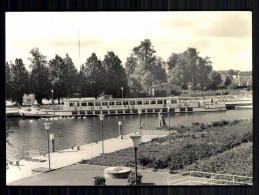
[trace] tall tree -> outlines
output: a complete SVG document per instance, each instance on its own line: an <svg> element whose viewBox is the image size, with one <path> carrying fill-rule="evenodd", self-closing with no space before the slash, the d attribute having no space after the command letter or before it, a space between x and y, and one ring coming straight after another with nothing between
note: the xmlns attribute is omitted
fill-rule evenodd
<svg viewBox="0 0 259 195"><path fill-rule="evenodd" d="M83 71L84 73L85 79L87 80L88 88L88 94L89 96L98 97L105 89L105 71L103 65L102 67L102 62L98 59L95 53L91 53L93 54L88 58Z"/></svg>
<svg viewBox="0 0 259 195"><path fill-rule="evenodd" d="M58 102L60 105L60 99L62 98L73 94L73 90L76 86L75 85L75 77L77 72L75 67L71 59L67 53L66 56L63 60L60 56L56 55L55 58L49 61L49 67L50 79L52 86L53 91L54 89L54 98L58 98Z"/></svg>
<svg viewBox="0 0 259 195"><path fill-rule="evenodd" d="M224 83L223 83L225 87L227 87L232 83L233 79L234 78L230 75L227 75L224 80Z"/></svg>
<svg viewBox="0 0 259 195"><path fill-rule="evenodd" d="M115 97L121 97L122 93L121 88L122 86L124 90L122 91L126 93L128 90L128 84L125 70L122 65L121 62L121 61L117 55L115 55L113 51L109 51L105 56L103 62L103 68L104 66L106 76L105 77L105 84L106 82L105 89L105 93L108 94L112 95Z"/></svg>
<svg viewBox="0 0 259 195"><path fill-rule="evenodd" d="M11 80L11 68L8 62L6 62L5 65L5 97L6 99L10 99L11 97L11 92L12 92L10 80Z"/></svg>
<svg viewBox="0 0 259 195"><path fill-rule="evenodd" d="M207 89L209 89L216 90L218 87L222 82L221 74L215 71L212 71L209 73L207 85Z"/></svg>
<svg viewBox="0 0 259 195"><path fill-rule="evenodd" d="M51 89L52 89L49 77L49 71L47 62L46 57L40 53L38 48L33 48L30 52L30 54L33 56L30 58L29 59L31 63L30 66L32 69L30 77L30 82L31 92L35 94L35 98L39 104L42 104L42 99L45 98L49 98L51 95Z"/></svg>
<svg viewBox="0 0 259 195"><path fill-rule="evenodd" d="M80 94L84 97L88 97L90 96L88 92L89 84L87 79L84 73L85 73L85 67L83 63L80 68L80 70L77 75L76 77L76 81L78 84Z"/></svg>
<svg viewBox="0 0 259 195"><path fill-rule="evenodd" d="M211 62L208 57L202 58L199 56L199 52L194 48L188 48L187 50L180 54L172 53L167 62L168 68L168 80L169 82L177 84L181 86L185 89L187 89L188 85L191 85L192 89L204 89L206 85L206 83L208 79L208 75L212 69Z"/></svg>
<svg viewBox="0 0 259 195"><path fill-rule="evenodd" d="M131 81L134 81L140 84L141 88L146 90L148 87L155 83L167 82L166 75L165 66L165 62L160 58L155 55L156 52L150 40L149 39L145 39L145 40L141 42L139 46L133 48L131 56L128 58L126 64L125 64L127 72L129 75Z"/></svg>
<svg viewBox="0 0 259 195"><path fill-rule="evenodd" d="M78 72L72 60L68 54L67 53L65 58L63 58L65 65L66 69L65 74L68 92L68 95L72 95L73 93L78 92L80 87L79 86L77 80L77 76Z"/></svg>
<svg viewBox="0 0 259 195"><path fill-rule="evenodd" d="M29 74L24 65L22 59L16 59L15 62L15 64L11 66L11 74L10 83L12 91L12 97L11 95L12 100L22 105L23 98L23 94L28 93L29 79Z"/></svg>

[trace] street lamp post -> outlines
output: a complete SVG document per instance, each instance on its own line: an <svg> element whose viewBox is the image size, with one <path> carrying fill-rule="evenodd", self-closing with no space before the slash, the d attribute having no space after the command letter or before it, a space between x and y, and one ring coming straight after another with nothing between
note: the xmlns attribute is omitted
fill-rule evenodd
<svg viewBox="0 0 259 195"><path fill-rule="evenodd" d="M122 93L122 99L123 97L123 87L121 87Z"/></svg>
<svg viewBox="0 0 259 195"><path fill-rule="evenodd" d="M169 128L169 133L170 131L170 106L168 106L168 120L169 120L168 124Z"/></svg>
<svg viewBox="0 0 259 195"><path fill-rule="evenodd" d="M136 186L137 184L137 151L139 144L140 138L141 140L141 135L131 135L130 137L132 140L135 153L135 176Z"/></svg>
<svg viewBox="0 0 259 195"><path fill-rule="evenodd" d="M102 148L103 160L104 162L104 148L103 135L103 124L104 116L106 116L102 114L100 115L99 116L101 121L102 133Z"/></svg>
<svg viewBox="0 0 259 195"><path fill-rule="evenodd" d="M138 111L140 122L139 131L140 135L142 135L141 128L141 119L142 109L139 109ZM139 141L142 142L142 139Z"/></svg>
<svg viewBox="0 0 259 195"><path fill-rule="evenodd" d="M54 90L53 89L51 90L52 94L52 105L53 103L53 94Z"/></svg>
<svg viewBox="0 0 259 195"><path fill-rule="evenodd" d="M49 167L49 172L51 170L50 165L50 158L49 145L49 131L51 123L44 123L45 128L48 134L47 133L48 137L48 153Z"/></svg>

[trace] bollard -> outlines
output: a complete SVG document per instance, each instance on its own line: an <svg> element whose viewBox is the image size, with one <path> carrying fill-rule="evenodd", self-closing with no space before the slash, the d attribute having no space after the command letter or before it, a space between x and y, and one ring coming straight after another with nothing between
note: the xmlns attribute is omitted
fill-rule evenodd
<svg viewBox="0 0 259 195"><path fill-rule="evenodd" d="M119 129L119 135L121 139L123 139L122 130L122 122L120 121L118 121Z"/></svg>
<svg viewBox="0 0 259 195"><path fill-rule="evenodd" d="M77 150L80 150L80 146L77 146Z"/></svg>
<svg viewBox="0 0 259 195"><path fill-rule="evenodd" d="M19 166L19 161L16 161L16 166Z"/></svg>
<svg viewBox="0 0 259 195"><path fill-rule="evenodd" d="M166 126L166 125L164 117L161 112L157 115L159 115L159 127L161 127Z"/></svg>
<svg viewBox="0 0 259 195"><path fill-rule="evenodd" d="M53 152L54 154L55 150L54 139L54 134L50 134L51 146L51 152Z"/></svg>
<svg viewBox="0 0 259 195"><path fill-rule="evenodd" d="M161 127L161 113L159 111L158 115L158 119L159 127Z"/></svg>

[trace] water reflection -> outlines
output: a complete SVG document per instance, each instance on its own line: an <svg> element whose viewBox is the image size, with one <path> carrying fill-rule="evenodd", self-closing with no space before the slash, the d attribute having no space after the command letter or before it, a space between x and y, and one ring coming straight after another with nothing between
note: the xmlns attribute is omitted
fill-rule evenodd
<svg viewBox="0 0 259 195"><path fill-rule="evenodd" d="M83 119L84 118L46 121L45 120L13 118L6 118L6 131L11 132L8 138L14 147L7 146L7 157L12 158L24 155L26 151L30 150L47 151L47 133L44 127L43 122L51 122L50 133L53 133L55 137L55 147L56 151L68 148L77 145L81 145L101 140L101 123L99 117L90 117ZM170 125L190 124L194 122L208 122L220 120L248 119L252 119L252 109L246 110L231 110L224 112L212 112L204 113L206 112L194 113L170 113ZM139 130L139 115L123 115L119 116L105 116L103 123L104 127L104 139L107 139L118 136L119 132L118 127L118 121L122 121L122 130L123 134L131 133ZM141 122L145 124L146 129L158 127L159 122L157 114L142 114L141 118ZM168 123L168 115L164 114L167 125Z"/></svg>

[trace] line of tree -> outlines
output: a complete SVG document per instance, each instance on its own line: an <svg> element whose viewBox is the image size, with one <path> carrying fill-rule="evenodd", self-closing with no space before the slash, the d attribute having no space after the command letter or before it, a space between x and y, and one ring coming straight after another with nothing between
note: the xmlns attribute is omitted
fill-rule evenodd
<svg viewBox="0 0 259 195"><path fill-rule="evenodd" d="M196 48L189 48L180 54L172 53L166 62L156 54L156 50L149 39L144 39L138 46L134 47L124 66L118 56L112 51L108 51L103 60L98 59L95 53L86 59L85 63L81 65L79 71L76 69L72 60L67 53L64 59L57 54L55 58L48 61L46 56L40 53L39 48L34 48L30 51L31 57L29 58L30 62L29 71L26 69L22 59L16 59L15 64L6 62L5 71L6 98L21 104L24 93L34 93L38 103L42 105L42 98L50 99L52 95L51 90L53 90L54 99L58 99L59 104L62 97L70 97L76 93L84 97L97 97L102 94L108 94L114 97L122 97L122 92L121 87L123 87L123 93L127 93L130 91L147 91L150 86L156 84L169 82L180 86L184 89L190 88L194 90L216 90L222 83L222 79L220 73L212 70L212 63L208 56L204 58L200 57ZM232 82L230 75L223 82L227 87Z"/></svg>
<svg viewBox="0 0 259 195"><path fill-rule="evenodd" d="M65 59L56 54L54 59L47 61L47 57L40 53L39 48L34 48L30 51L31 57L29 58L30 62L29 71L26 69L22 59L16 59L15 64L6 62L5 67L5 87L6 99L9 99L21 105L23 100L23 95L26 93L33 93L38 104L42 104L42 98L51 99L52 97L52 89L53 91L53 98L58 100L59 105L61 102L61 98L67 97L71 97L75 94L80 94L85 97L98 97L99 95L106 94L113 95L113 97L121 97L121 87L123 87L125 93L127 93L128 89L126 73L118 56L112 51L107 52L103 61L98 59L94 52L81 67L80 72L76 69L71 58L67 53Z"/></svg>

